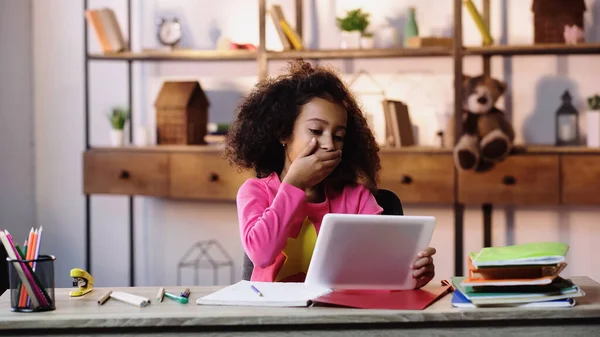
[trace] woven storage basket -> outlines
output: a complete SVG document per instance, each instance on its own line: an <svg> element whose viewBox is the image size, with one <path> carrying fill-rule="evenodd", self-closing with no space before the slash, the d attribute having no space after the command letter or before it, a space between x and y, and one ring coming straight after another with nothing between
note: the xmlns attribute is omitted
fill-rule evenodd
<svg viewBox="0 0 600 337"><path fill-rule="evenodd" d="M586 9L584 0L533 0L532 10L534 17L534 43L538 44L549 43L565 43L564 36L564 25L576 25L583 29L584 22L584 13Z"/></svg>

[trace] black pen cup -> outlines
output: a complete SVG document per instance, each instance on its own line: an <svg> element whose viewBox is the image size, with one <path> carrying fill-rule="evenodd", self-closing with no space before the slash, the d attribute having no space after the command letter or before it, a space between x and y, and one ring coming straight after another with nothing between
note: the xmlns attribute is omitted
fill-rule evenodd
<svg viewBox="0 0 600 337"><path fill-rule="evenodd" d="M54 270L55 257L50 255L41 255L36 259L16 259L7 258L9 271L10 301L10 307L12 312L39 312L55 310L55 268Z"/></svg>

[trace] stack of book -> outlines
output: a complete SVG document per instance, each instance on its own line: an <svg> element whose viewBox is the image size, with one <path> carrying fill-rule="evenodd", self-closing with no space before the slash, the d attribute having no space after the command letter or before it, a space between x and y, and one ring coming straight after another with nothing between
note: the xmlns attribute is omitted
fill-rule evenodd
<svg viewBox="0 0 600 337"><path fill-rule="evenodd" d="M452 300L453 307L461 307L508 306L531 307L571 307L575 305L575 298L586 295L583 291L570 280L559 276L567 265L565 258L569 248L567 244L556 242L537 242L500 247L487 247L478 252L470 253L468 261L468 275L464 277L453 277L451 281L455 289Z"/></svg>

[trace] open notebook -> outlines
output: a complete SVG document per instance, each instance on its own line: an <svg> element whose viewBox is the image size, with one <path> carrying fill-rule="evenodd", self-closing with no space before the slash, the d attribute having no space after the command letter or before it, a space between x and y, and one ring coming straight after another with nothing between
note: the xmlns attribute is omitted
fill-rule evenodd
<svg viewBox="0 0 600 337"><path fill-rule="evenodd" d="M332 290L328 288L311 285L310 286L303 283L253 282L243 280L239 282L221 289L213 293L197 299L196 304L215 305L263 306L278 306L297 307L308 306L315 299L331 292ZM253 286L261 292L262 297L254 291L251 286Z"/></svg>
<svg viewBox="0 0 600 337"><path fill-rule="evenodd" d="M399 291L375 290L341 290L337 291L324 287L302 283L259 282L241 281L235 284L225 287L213 293L197 299L196 303L200 305L254 306L273 307L306 307L314 304L321 305L367 309L414 310L423 310L451 290L449 286L429 286L423 289ZM256 293L252 286L261 292L262 296Z"/></svg>

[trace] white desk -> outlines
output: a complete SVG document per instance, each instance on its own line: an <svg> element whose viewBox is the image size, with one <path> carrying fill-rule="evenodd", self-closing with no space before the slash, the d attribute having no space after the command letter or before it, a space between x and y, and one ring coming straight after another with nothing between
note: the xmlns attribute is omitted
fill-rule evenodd
<svg viewBox="0 0 600 337"><path fill-rule="evenodd" d="M214 287L191 287L190 304L180 304L166 298L160 303L154 300L159 287L112 288L113 291L124 291L145 296L153 301L146 308L139 308L113 300L101 306L96 303L107 289L95 288L93 292L81 298L70 298L67 293L74 288L56 289L56 311L40 313L14 313L9 310L9 291L0 296L0 335L44 335L50 332L61 335L81 335L92 336L115 335L164 336L176 334L180 336L194 335L211 336L306 336L310 335L340 337L365 336L516 336L600 336L600 284L586 277L572 278L586 293L585 297L578 299L578 305L572 308L540 309L507 308L461 309L453 308L450 303L451 295L447 295L423 311L362 310L356 309L320 307L304 308L282 308L202 306L194 304L197 298L218 289ZM167 287L172 293L179 293L183 287Z"/></svg>

